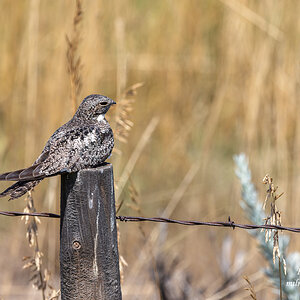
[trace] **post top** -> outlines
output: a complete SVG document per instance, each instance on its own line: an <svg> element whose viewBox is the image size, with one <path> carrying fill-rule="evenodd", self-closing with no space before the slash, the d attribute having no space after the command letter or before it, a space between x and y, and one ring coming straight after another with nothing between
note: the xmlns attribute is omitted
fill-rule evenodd
<svg viewBox="0 0 300 300"><path fill-rule="evenodd" d="M94 172L98 172L99 170L102 174L103 171L106 171L112 169L112 164L110 163L106 163L106 162L104 163L99 166L92 168L83 169L78 172L79 173Z"/></svg>

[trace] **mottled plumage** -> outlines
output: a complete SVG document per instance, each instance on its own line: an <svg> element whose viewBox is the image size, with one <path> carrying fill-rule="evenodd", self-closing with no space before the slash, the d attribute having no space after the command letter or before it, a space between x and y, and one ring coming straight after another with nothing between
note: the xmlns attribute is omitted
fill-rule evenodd
<svg viewBox="0 0 300 300"><path fill-rule="evenodd" d="M33 164L32 166L28 168L6 173L0 175L0 180L11 180L17 182L0 194L0 197L9 195L11 200L20 197L33 188L43 179L47 177L68 172L75 172L84 169L97 166L103 163L111 154L114 144L113 133L109 124L105 118L105 114L115 102L107 97L100 95L90 95L83 100L72 119L55 131L46 144L41 154Z"/></svg>

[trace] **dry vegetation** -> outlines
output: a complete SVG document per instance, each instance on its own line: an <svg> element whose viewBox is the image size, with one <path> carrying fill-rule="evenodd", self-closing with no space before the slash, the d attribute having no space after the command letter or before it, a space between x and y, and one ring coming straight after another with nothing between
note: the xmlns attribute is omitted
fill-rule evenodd
<svg viewBox="0 0 300 300"><path fill-rule="evenodd" d="M0 150L1 172L23 167L34 161L52 132L72 116L74 103L90 93L101 93L123 102L124 114L116 108L110 111L110 119L117 129L119 122L125 122L123 129L118 129L121 139L126 139L128 143L119 143L112 159L118 190L118 203L123 203L119 214L136 214L140 212L148 216L164 215L185 219L212 220L226 220L229 214L234 221L246 222L239 204L240 196L239 184L234 175L232 155L243 151L248 153L257 188L264 194L260 179L269 171L285 193L278 204L284 213L282 224L299 227L300 161L300 108L299 103L300 1L294 0L244 0L128 1L83 1L78 48L82 84L77 91L80 95L77 99L72 93L68 71L75 67L78 56L74 57L74 65L67 64L66 53L67 49L66 34L72 33L74 16L76 7L72 1L45 1L33 0L21 1L1 0L0 5L0 75ZM210 299L274 299L270 285L259 271L265 263L254 241L245 231L202 228L188 228L143 224L142 232L136 224L120 224L120 252L129 265L124 269L123 299L181 299L201 294ZM33 256L26 244L25 229L21 219L1 217L0 222L0 299L41 299L40 294L29 285L30 272L22 269L22 256ZM52 282L58 289L58 249L59 221L48 219L39 224L39 247L44 254L43 263L52 274ZM57 177L42 182L34 193L36 210L57 212L59 208L59 186ZM1 199L1 210L23 210L24 200L9 202ZM290 251L300 249L300 237L293 234ZM140 208L132 209L132 190L129 186L134 186ZM126 94L126 88L144 82L135 95ZM175 298L162 298L167 290ZM81 80L73 75L73 84ZM238 259L243 251L243 261ZM134 96L135 102L127 99Z"/></svg>

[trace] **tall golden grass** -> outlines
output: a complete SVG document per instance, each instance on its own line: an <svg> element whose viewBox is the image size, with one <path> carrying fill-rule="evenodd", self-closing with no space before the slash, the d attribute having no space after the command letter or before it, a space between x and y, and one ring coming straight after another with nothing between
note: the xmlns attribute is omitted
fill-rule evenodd
<svg viewBox="0 0 300 300"><path fill-rule="evenodd" d="M127 87L142 81L145 85L139 89L132 111L125 117L134 124L124 143L118 145L122 155L115 153L112 158L117 185L121 177L119 195L124 204L119 212L123 214L136 213L125 203L129 197L128 180L132 180L139 194L141 210L145 215L157 215L163 212L182 219L225 220L230 215L233 220L244 221L239 204L239 186L234 174L232 155L242 151L248 153L258 190L264 190L260 180L269 171L285 193L279 204L284 225L299 226L300 158L300 108L299 104L300 2L294 0L262 1L248 0L128 1L88 1L82 4L83 15L78 52L81 58L82 97L92 93L101 93L119 101ZM67 46L65 36L71 33L76 6L73 1L43 1L35 0L19 1L1 0L0 5L0 75L0 148L1 172L21 168L33 162L54 130L73 115L72 95L66 57ZM181 260L181 268L191 275L193 288L207 287L206 297L213 297L222 281L218 258L223 240L228 233L233 241L232 257L242 250L248 251L242 273L250 279L258 299L272 299L271 290L261 276L254 275L264 263L253 241L244 233L213 229L190 229L168 226L165 239L160 245L161 229L152 224L145 225L143 230L153 238L146 241L135 224L121 224L120 252L128 263L124 276L123 299L153 299L160 294L149 273L149 264L153 266L153 256L158 251ZM27 284L27 273L21 270L23 257L30 251L24 246L24 229L20 220L1 218L0 298L9 299L40 299ZM40 246L45 254L43 260L58 282L58 249L59 223L54 220L43 220L40 231ZM34 193L36 210L58 212L59 194L57 179L53 178L42 183ZM1 199L1 209L22 210L24 204L22 200L7 203ZM146 143L135 153L153 119L157 121ZM242 299L245 283L241 275L237 289L242 289L236 299ZM293 234L291 251L300 245L299 238ZM246 264L255 257L257 263ZM117 112L111 110L111 121Z"/></svg>

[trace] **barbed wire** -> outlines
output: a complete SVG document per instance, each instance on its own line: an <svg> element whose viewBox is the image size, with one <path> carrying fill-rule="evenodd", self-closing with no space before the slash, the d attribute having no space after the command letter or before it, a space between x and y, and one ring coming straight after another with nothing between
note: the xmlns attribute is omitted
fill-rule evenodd
<svg viewBox="0 0 300 300"><path fill-rule="evenodd" d="M169 223L182 225L189 226L204 226L225 227L229 227L233 229L237 228L244 229L252 230L259 229L267 229L287 231L298 233L300 233L300 228L294 227L289 227L274 225L269 225L265 224L261 225L245 224L234 223L229 216L227 222L210 222L192 221L178 220L160 217L156 217L148 218L144 217L126 216L116 216L116 219L122 222L150 222ZM32 213L18 212L0 211L0 215L9 216L24 216L41 217L60 218L60 215L52 213Z"/></svg>
<svg viewBox="0 0 300 300"><path fill-rule="evenodd" d="M171 223L183 225L194 226L205 226L226 227L230 227L234 229L236 228L247 229L272 229L277 230L288 231L298 233L300 233L300 228L293 227L289 227L274 225L268 225L264 224L264 225L242 224L236 223L229 218L231 217L229 217L227 222L209 222L191 221L177 220L159 217L149 218L141 217L121 216L117 216L116 219L126 222L130 221L133 222L141 222L145 221L156 222Z"/></svg>
<svg viewBox="0 0 300 300"><path fill-rule="evenodd" d="M9 211L0 211L0 215L9 216L24 216L41 217L58 218L60 218L60 215L52 213L40 213L36 212L32 213L19 212Z"/></svg>

